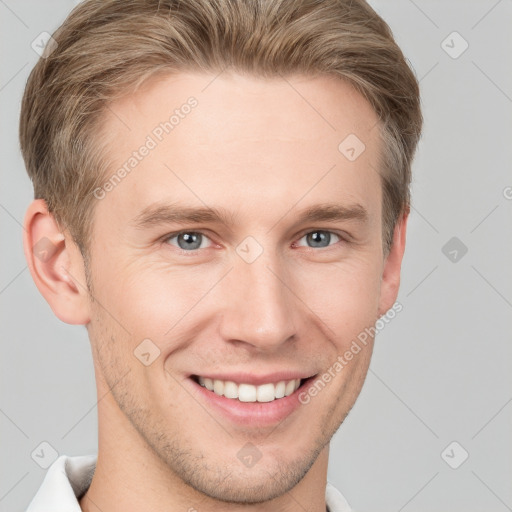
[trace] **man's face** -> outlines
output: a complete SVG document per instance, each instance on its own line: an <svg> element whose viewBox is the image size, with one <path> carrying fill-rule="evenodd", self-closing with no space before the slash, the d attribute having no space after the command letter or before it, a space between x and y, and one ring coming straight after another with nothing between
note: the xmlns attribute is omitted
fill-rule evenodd
<svg viewBox="0 0 512 512"><path fill-rule="evenodd" d="M281 495L300 481L346 416L359 393L370 361L371 341L305 405L298 398L349 349L353 340L392 305L380 293L384 264L381 231L382 186L377 172L379 145L377 117L367 102L348 85L332 77L265 80L224 74L217 76L182 74L157 80L136 94L111 105L102 130L111 141L112 175L137 151L141 161L95 204L90 273L94 293L89 330L100 388L110 386L122 418L136 427L135 451L147 443L168 469L199 491L218 499L255 502ZM353 133L367 146L354 161L350 148L341 152L337 146ZM306 211L327 207L347 210L345 216L303 218ZM206 209L211 215L177 217L183 209ZM155 129L178 109L170 132ZM200 385L216 378L214 392ZM182 107L190 96L198 102L190 108ZM139 147L150 146L147 156L141 157ZM134 436L129 428L114 435ZM294 391L293 379L300 379L301 387ZM239 394L240 400L215 393ZM217 221L214 212L225 216Z"/></svg>

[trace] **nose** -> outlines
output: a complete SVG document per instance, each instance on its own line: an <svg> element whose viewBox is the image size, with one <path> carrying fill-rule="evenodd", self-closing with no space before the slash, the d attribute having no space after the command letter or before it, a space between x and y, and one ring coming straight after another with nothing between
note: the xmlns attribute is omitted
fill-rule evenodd
<svg viewBox="0 0 512 512"><path fill-rule="evenodd" d="M241 259L235 262L234 267L225 280L222 289L222 306L221 335L224 340L243 344L259 351L271 352L294 340L297 334L296 330L300 321L300 315L297 308L300 303L294 295L289 282L291 278L279 263L278 258L272 257L266 257L262 256L252 263L247 263Z"/></svg>

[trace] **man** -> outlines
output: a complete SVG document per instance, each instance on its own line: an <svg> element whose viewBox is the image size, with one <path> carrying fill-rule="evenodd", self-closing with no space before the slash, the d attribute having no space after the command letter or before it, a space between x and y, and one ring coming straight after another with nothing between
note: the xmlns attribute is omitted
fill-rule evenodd
<svg viewBox="0 0 512 512"><path fill-rule="evenodd" d="M20 132L22 150L36 196L25 217L25 250L34 282L60 320L88 327L97 381L99 432L98 456L58 458L28 510L104 511L348 511L347 501L327 481L329 441L351 409L361 389L370 361L376 321L393 307L398 292L408 213L411 164L422 125L417 82L384 21L363 1L258 0L117 1L91 0L79 5L56 32L29 78L22 105Z"/></svg>

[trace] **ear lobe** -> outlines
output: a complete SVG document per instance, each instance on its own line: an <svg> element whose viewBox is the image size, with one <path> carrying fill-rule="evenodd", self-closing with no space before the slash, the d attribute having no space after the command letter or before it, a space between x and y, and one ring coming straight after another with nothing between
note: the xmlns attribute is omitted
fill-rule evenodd
<svg viewBox="0 0 512 512"><path fill-rule="evenodd" d="M66 323L84 325L89 322L89 297L85 277L83 258L78 248L68 233L62 233L53 215L48 212L45 200L37 199L31 203L25 215L23 240L25 256L33 279L38 289L46 300L57 317Z"/></svg>
<svg viewBox="0 0 512 512"><path fill-rule="evenodd" d="M407 220L409 215L409 209L407 209L398 220L394 230L393 242L388 255L385 260L381 282L381 288L378 313L379 317L386 313L394 304L398 295L400 280L401 265L405 249Z"/></svg>

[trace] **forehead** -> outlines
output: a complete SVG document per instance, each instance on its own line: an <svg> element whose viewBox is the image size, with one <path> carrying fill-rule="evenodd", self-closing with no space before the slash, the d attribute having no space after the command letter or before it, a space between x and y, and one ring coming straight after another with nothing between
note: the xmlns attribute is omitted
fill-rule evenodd
<svg viewBox="0 0 512 512"><path fill-rule="evenodd" d="M315 77L299 75L266 78L249 75L243 75L230 71L224 71L216 75L205 73L188 73L160 74L148 80L135 93L129 94L111 104L106 120L110 128L123 125L129 131L133 128L129 122L153 114L160 121L165 120L191 96L195 97L205 118L222 111L225 116L221 119L217 118L217 126L224 133L240 122L255 135L263 128L279 133L283 126L280 122L309 116L311 126L284 124L291 134L298 135L321 129L336 131L346 127L345 120L355 130L363 132L377 122L377 115L367 101L344 79L331 75L319 75ZM121 119L115 114L120 109L129 119ZM247 113L259 114L251 119L247 119ZM277 108L272 110L266 109L269 105ZM148 130L152 125L140 126Z"/></svg>
<svg viewBox="0 0 512 512"><path fill-rule="evenodd" d="M288 208L298 201L305 207L319 200L332 202L336 200L363 203L370 213L378 215L380 206L380 180L376 170L380 140L378 136L377 116L367 101L346 82L332 76L308 77L299 76L267 79L223 73L217 76L204 74L178 74L153 79L137 92L110 105L102 124L103 136L108 139L109 178L123 167L127 170L101 203L100 208L130 209L134 215L153 202L177 200L212 206L229 204L238 211L250 206L272 209L276 204Z"/></svg>

